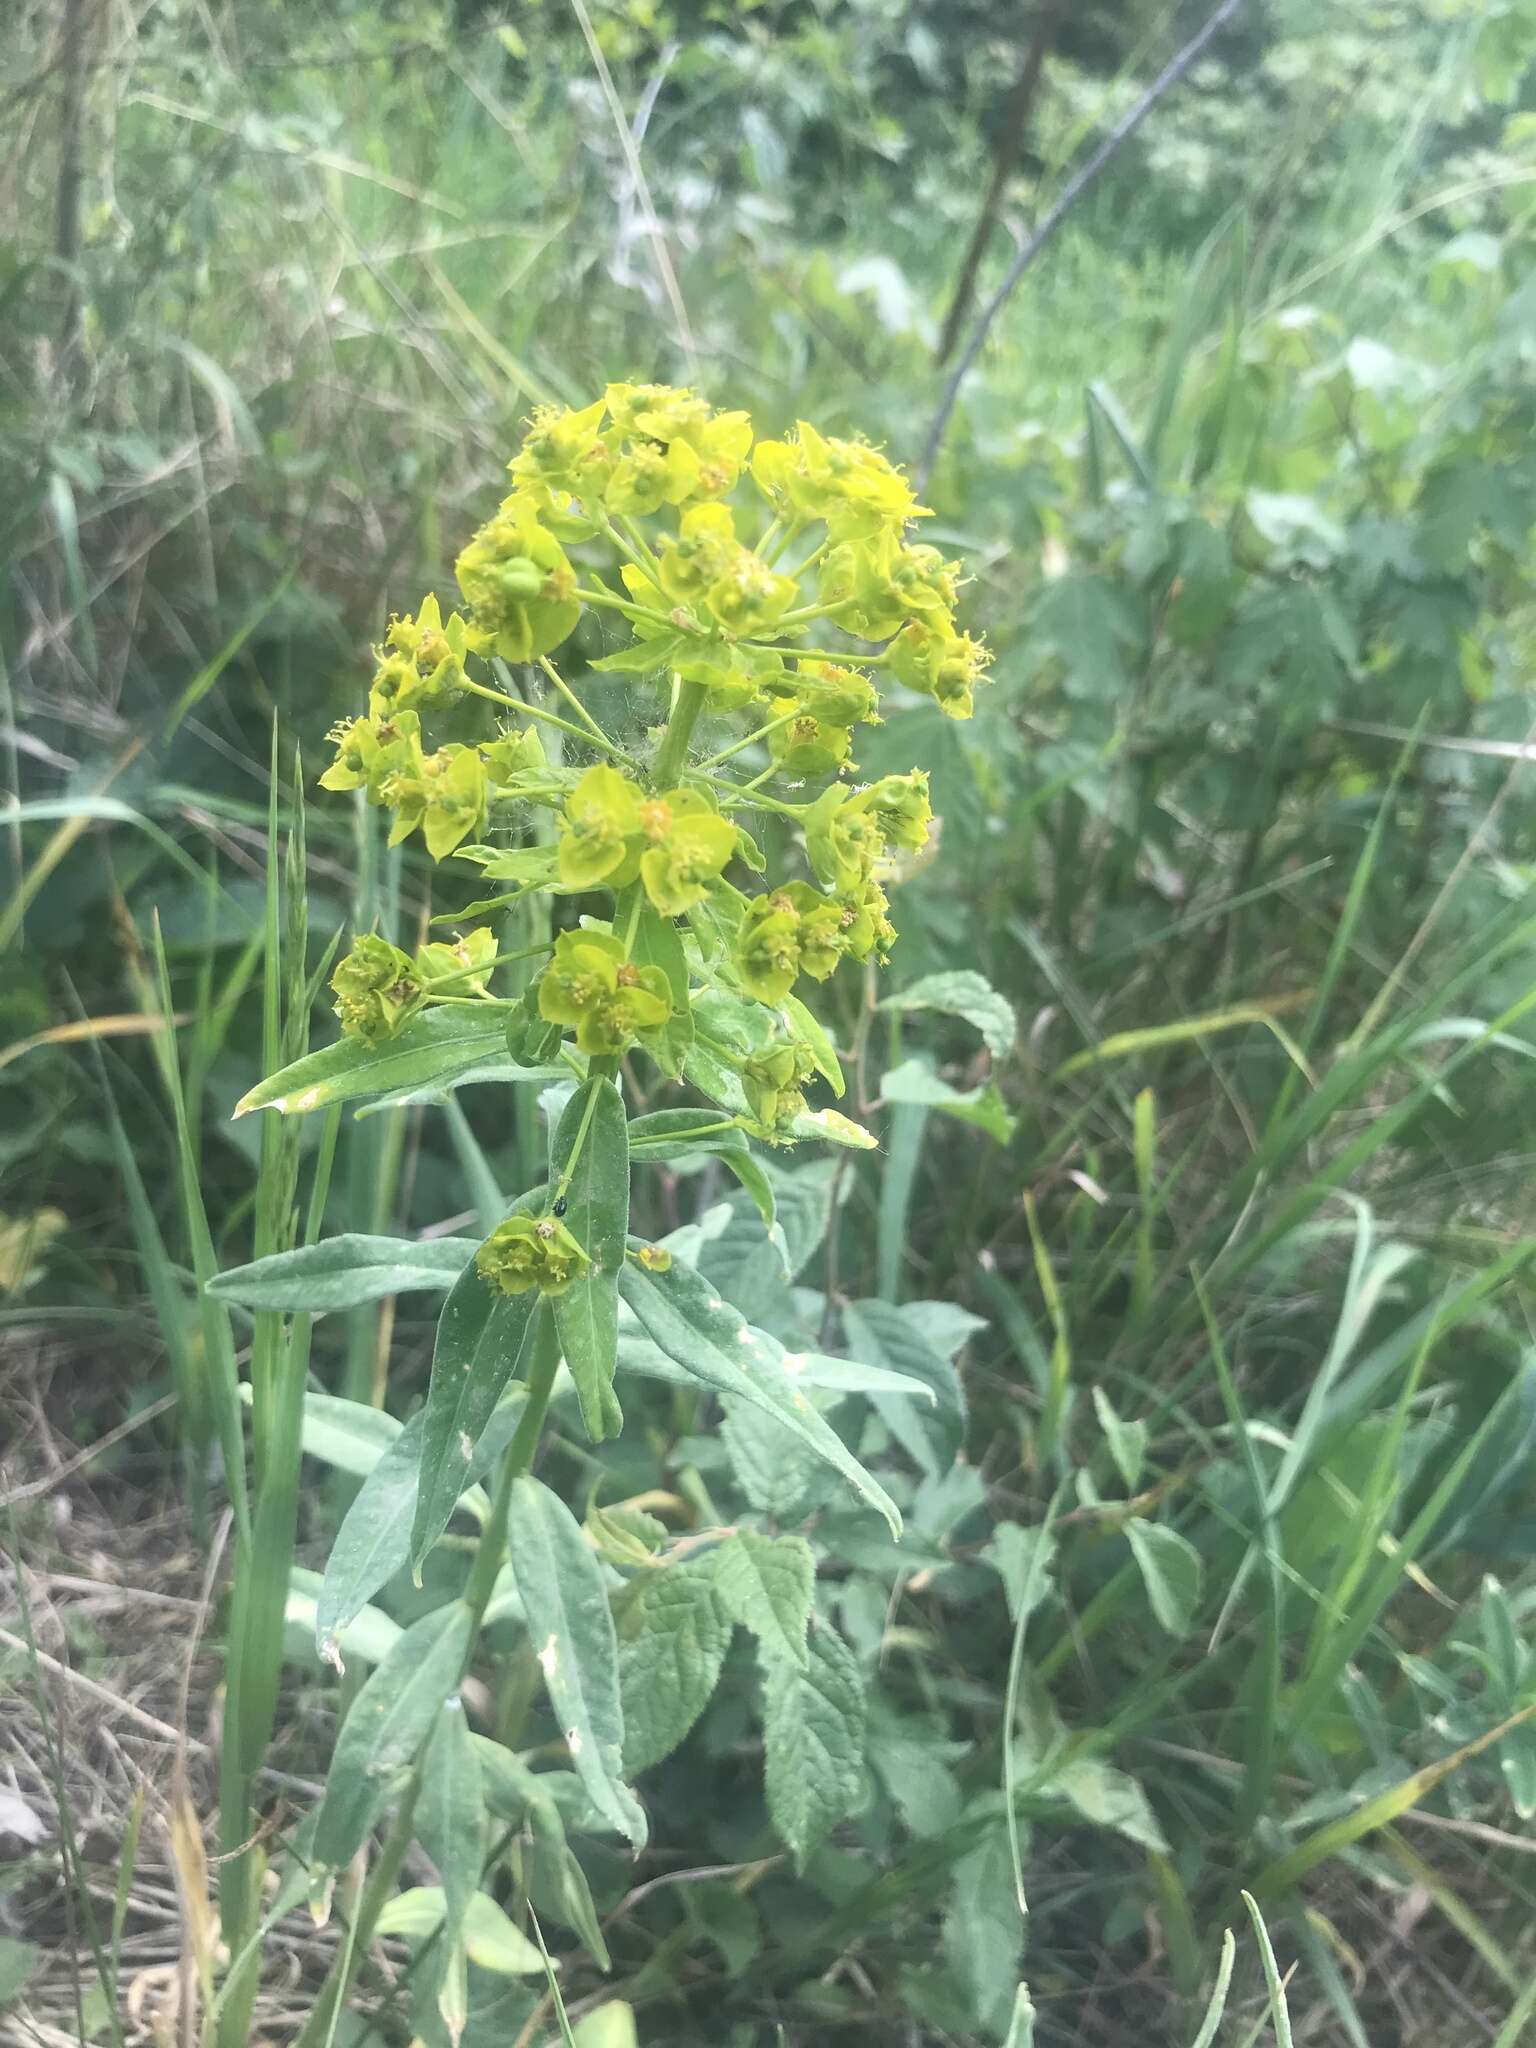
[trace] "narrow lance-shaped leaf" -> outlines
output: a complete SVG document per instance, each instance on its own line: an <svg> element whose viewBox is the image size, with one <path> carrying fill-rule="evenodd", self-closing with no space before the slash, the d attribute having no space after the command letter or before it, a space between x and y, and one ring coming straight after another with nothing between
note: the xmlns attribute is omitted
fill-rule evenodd
<svg viewBox="0 0 1536 2048"><path fill-rule="evenodd" d="M638 1848L647 1833L644 1813L621 1779L624 1733L615 1631L601 1567L566 1505L536 1480L524 1476L513 1483L508 1536L514 1571L523 1599L530 1637L576 1773L597 1810Z"/></svg>
<svg viewBox="0 0 1536 2048"><path fill-rule="evenodd" d="M812 1405L796 1377L790 1357L741 1320L740 1314L713 1293L706 1278L680 1262L658 1275L626 1262L619 1289L648 1338L683 1370L719 1393L740 1396L784 1423L847 1479L857 1492L884 1516L894 1536L900 1536L900 1516L893 1502Z"/></svg>
<svg viewBox="0 0 1536 2048"><path fill-rule="evenodd" d="M472 1617L468 1608L458 1601L431 1613L408 1630L357 1693L337 1739L316 1824L313 1856L319 1864L336 1869L350 1862L388 1801L395 1773L411 1763L431 1730L446 1698L455 1691L471 1637Z"/></svg>
<svg viewBox="0 0 1536 2048"><path fill-rule="evenodd" d="M349 1233L267 1257L218 1274L207 1283L207 1293L247 1309L320 1314L353 1308L392 1294L421 1290L446 1291L460 1275L475 1248L473 1241L459 1237L419 1240Z"/></svg>
<svg viewBox="0 0 1536 2048"><path fill-rule="evenodd" d="M536 1290L510 1296L491 1286L471 1262L449 1294L439 1319L425 1416L418 1496L411 1538L411 1562L415 1572L447 1524L464 1489L479 1440L516 1371L535 1324ZM516 1208L537 1206L544 1198L542 1190L521 1199Z"/></svg>
<svg viewBox="0 0 1536 2048"><path fill-rule="evenodd" d="M396 1038L375 1046L352 1036L301 1058L263 1080L236 1104L235 1116L268 1107L287 1114L305 1113L342 1101L394 1090L445 1086L456 1076L505 1052L503 1013L487 1004L486 1013L460 1008L431 1010L406 1026Z"/></svg>
<svg viewBox="0 0 1536 2048"><path fill-rule="evenodd" d="M409 1563L412 1519L417 1500L425 1411L414 1414L370 1472L348 1508L329 1554L318 1600L315 1627L319 1652L333 1661L335 1639L381 1588ZM466 1476L470 1484L483 1476L510 1438L521 1412L521 1400L516 1390L493 1416L480 1440ZM467 1496L483 1516L487 1509L484 1494Z"/></svg>
<svg viewBox="0 0 1536 2048"><path fill-rule="evenodd" d="M616 1435L622 1426L622 1413L612 1388L618 1353L618 1274L623 1264L629 1209L629 1162L626 1115L622 1099L612 1081L597 1075L583 1084L568 1101L556 1131L551 1162L552 1180L560 1178L579 1140L580 1148L567 1192L566 1227L587 1252L588 1263L552 1305L561 1348L576 1389L587 1434L596 1443Z"/></svg>
<svg viewBox="0 0 1536 2048"><path fill-rule="evenodd" d="M1153 1612L1162 1628L1177 1639L1188 1634L1200 1597L1202 1582L1201 1556L1187 1539L1170 1528L1138 1518L1126 1522L1125 1532L1144 1581Z"/></svg>
<svg viewBox="0 0 1536 2048"><path fill-rule="evenodd" d="M485 1810L479 1755L468 1727L461 1697L456 1692L443 1703L427 1749L415 1822L418 1839L438 1870L444 1893L443 1937L452 1952L463 1950L466 1918L478 1889L482 1862ZM463 1989L461 1971L445 1974L440 2011L452 2032Z"/></svg>
<svg viewBox="0 0 1536 2048"><path fill-rule="evenodd" d="M799 1536L770 1537L757 1530L742 1529L718 1546L709 1556L715 1586L727 1614L754 1633L765 1656L804 1667L807 1661L807 1632L813 1594L815 1566L809 1545Z"/></svg>

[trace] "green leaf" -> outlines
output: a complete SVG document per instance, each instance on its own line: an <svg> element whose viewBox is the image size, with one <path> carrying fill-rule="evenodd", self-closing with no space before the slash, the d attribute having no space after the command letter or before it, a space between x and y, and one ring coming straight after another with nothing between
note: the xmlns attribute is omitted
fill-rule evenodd
<svg viewBox="0 0 1536 2048"><path fill-rule="evenodd" d="M638 2048L638 2031L633 2007L623 2000L614 1999L605 2002L583 2016L572 2031L571 2040L574 2048Z"/></svg>
<svg viewBox="0 0 1536 2048"><path fill-rule="evenodd" d="M419 1488L411 1535L411 1562L415 1572L443 1532L465 1487L478 1443L530 1343L539 1296L536 1290L510 1297L486 1282L471 1262L449 1294L438 1323L423 1430Z"/></svg>
<svg viewBox="0 0 1536 2048"><path fill-rule="evenodd" d="M602 1971L610 1969L610 1957L585 1872L566 1838L563 1819L552 1798L538 1798L530 1812L533 1855L529 1889L537 1910L559 1920L577 1934Z"/></svg>
<svg viewBox="0 0 1536 2048"><path fill-rule="evenodd" d="M472 1614L461 1601L431 1612L411 1627L359 1690L338 1735L316 1824L313 1855L319 1864L336 1869L350 1862L390 1798L395 1774L411 1763L433 1727L445 1700L456 1691L471 1637Z"/></svg>
<svg viewBox="0 0 1536 2048"><path fill-rule="evenodd" d="M936 1471L952 1464L965 1439L965 1402L959 1374L951 1361L938 1355L899 1307L874 1299L847 1304L842 1312L846 1340L854 1358L870 1369L882 1368L904 1383L903 1394L923 1390L933 1405L931 1412L920 1411L900 1395L876 1394L874 1406L889 1430L925 1471Z"/></svg>
<svg viewBox="0 0 1536 2048"><path fill-rule="evenodd" d="M1162 1854L1169 1854L1168 1844L1138 1780L1095 1757L1081 1756L1063 1765L1039 1791L1066 1799L1084 1818L1099 1826L1112 1829L1141 1846Z"/></svg>
<svg viewBox="0 0 1536 2048"><path fill-rule="evenodd" d="M835 1167L828 1160L790 1169L768 1168L776 1200L776 1226L765 1236L745 1197L732 1197L728 1225L705 1244L696 1261L718 1292L736 1305L750 1321L771 1323L784 1309L786 1282L796 1277L823 1241L830 1218Z"/></svg>
<svg viewBox="0 0 1536 2048"><path fill-rule="evenodd" d="M347 1510L328 1557L316 1609L315 1623L317 1644L323 1657L369 1599L409 1564L412 1520L418 1493L425 1411L417 1410L371 1470ZM466 1477L470 1483L482 1477L508 1442L522 1411L521 1397L511 1398L494 1414L481 1437ZM460 1499L483 1515L489 1509L484 1496L471 1490Z"/></svg>
<svg viewBox="0 0 1536 2048"><path fill-rule="evenodd" d="M476 1892L467 1905L463 1928L467 1954L479 1967L506 1975L544 1976L546 1965L541 1953L512 1923L502 1908L485 1894ZM376 1929L380 1936L401 1936L413 1942L426 1941L444 1923L445 1890L435 1886L411 1888L388 1900L377 1918Z"/></svg>
<svg viewBox="0 0 1536 2048"><path fill-rule="evenodd" d="M355 1656L371 1667L381 1663L404 1632L400 1625L380 1609L360 1603L336 1639L324 1645L332 1661ZM314 1653L321 1576L296 1565L291 1569L289 1590L284 1609L285 1649L292 1656L307 1657Z"/></svg>
<svg viewBox="0 0 1536 2048"><path fill-rule="evenodd" d="M1139 661L1146 630L1143 614L1128 595L1102 575L1072 572L1041 584L1027 620L1027 643L1035 660L1053 655L1060 664L1066 695L1084 702L1104 704L1122 701L1130 688L1132 661Z"/></svg>
<svg viewBox="0 0 1536 2048"><path fill-rule="evenodd" d="M709 1282L699 1273L677 1261L666 1273L652 1274L626 1260L619 1290L647 1337L678 1366L718 1393L735 1395L759 1407L789 1428L843 1475L858 1493L884 1516L894 1538L900 1534L900 1517L893 1502L809 1401L781 1347L763 1332L751 1330L735 1311L711 1291Z"/></svg>
<svg viewBox="0 0 1536 2048"><path fill-rule="evenodd" d="M727 1615L754 1634L767 1661L787 1661L803 1669L808 1664L807 1633L812 1604L815 1566L810 1546L799 1536L770 1537L756 1530L742 1529L717 1546L709 1560L714 1585Z"/></svg>
<svg viewBox="0 0 1536 2048"><path fill-rule="evenodd" d="M967 1090L957 1089L940 1077L926 1060L916 1055L883 1076L880 1093L887 1104L913 1104L937 1110L984 1130L1000 1144L1008 1144L1017 1125L995 1084L989 1083Z"/></svg>
<svg viewBox="0 0 1536 2048"><path fill-rule="evenodd" d="M883 998L877 1005L878 1010L904 1013L927 1010L958 1016L976 1027L995 1060L1004 1060L1011 1054L1018 1026L1012 1006L980 973L968 969L930 974L903 990Z"/></svg>
<svg viewBox="0 0 1536 2048"><path fill-rule="evenodd" d="M726 1450L737 1485L754 1508L781 1521L793 1519L823 1498L826 1489L837 1484L835 1477L819 1456L784 1425L751 1404L730 1396L721 1398L720 1439Z"/></svg>
<svg viewBox="0 0 1536 2048"><path fill-rule="evenodd" d="M1126 1523L1125 1532L1144 1581L1154 1614L1162 1628L1177 1639L1188 1634L1200 1599L1203 1571L1200 1555L1188 1540L1168 1527L1135 1518Z"/></svg>
<svg viewBox="0 0 1536 2048"><path fill-rule="evenodd" d="M1126 1422L1120 1417L1100 1387L1094 1386L1093 1394L1095 1410L1117 1471L1128 1492L1135 1493L1143 1467L1147 1445L1147 1425L1142 1421Z"/></svg>
<svg viewBox="0 0 1536 2048"><path fill-rule="evenodd" d="M335 1468L361 1478L371 1472L399 1436L402 1426L397 1419L368 1404L310 1392L305 1394L301 1430L301 1447L305 1455L313 1456ZM240 1400L249 1407L253 1397L249 1381L240 1385Z"/></svg>
<svg viewBox="0 0 1536 2048"><path fill-rule="evenodd" d="M0 2008L13 2001L21 1992L37 1961L38 1950L35 1944L8 1937L0 1937Z"/></svg>
<svg viewBox="0 0 1536 2048"><path fill-rule="evenodd" d="M587 1435L596 1443L619 1434L623 1416L612 1388L618 1353L618 1275L624 1260L629 1211L629 1160L624 1103L612 1081L599 1075L581 1084L567 1103L556 1131L551 1158L551 1184L561 1177L581 1134L585 1133L567 1191L566 1227L587 1252L589 1263L552 1303L561 1348L577 1391Z"/></svg>
<svg viewBox="0 0 1536 2048"><path fill-rule="evenodd" d="M300 1059L265 1079L239 1101L234 1116L269 1107L285 1114L301 1114L347 1100L401 1089L442 1088L472 1067L505 1056L503 1012L487 1005L485 1014L455 1007L431 1010L412 1022L394 1039L377 1047L351 1036Z"/></svg>
<svg viewBox="0 0 1536 2048"><path fill-rule="evenodd" d="M845 1082L840 1062L832 1040L818 1018L802 1000L792 994L783 999L779 1007L797 1037L801 1039L809 1050L818 1072L826 1079L839 1099L845 1094Z"/></svg>
<svg viewBox="0 0 1536 2048"><path fill-rule="evenodd" d="M757 1156L751 1150L745 1131L706 1110L684 1108L655 1112L631 1121L628 1132L631 1160L667 1163L691 1156L717 1155L734 1175L757 1208L766 1227L771 1230L777 1217L773 1184Z"/></svg>
<svg viewBox="0 0 1536 2048"><path fill-rule="evenodd" d="M461 1696L454 1694L443 1704L427 1747L415 1822L418 1839L436 1867L443 1886L445 1901L445 1931L448 1942L457 1943L464 1932L465 1920L480 1881L484 1843L485 1803L478 1751L471 1736Z"/></svg>
<svg viewBox="0 0 1536 2048"><path fill-rule="evenodd" d="M809 1640L807 1661L803 1667L786 1659L771 1659L765 1672L764 1703L765 1783L769 1813L777 1830L792 1851L797 1869L803 1870L809 1853L834 1825L856 1808L864 1794L865 1691L853 1654L831 1628L821 1623Z"/></svg>
<svg viewBox="0 0 1536 2048"><path fill-rule="evenodd" d="M353 1115L360 1121L391 1110L428 1104L441 1105L451 1102L461 1089L483 1085L530 1084L536 1088L571 1081L571 1067L561 1064L519 1065L502 1049L495 1058L479 1061L443 1081L388 1090L358 1105ZM573 1053L569 1056L579 1061L582 1056Z"/></svg>
<svg viewBox="0 0 1536 2048"><path fill-rule="evenodd" d="M976 2024L991 2039L1003 2033L1013 2008L1023 1950L1024 1922L1015 1897L1010 1850L1004 1828L995 1821L982 1827L976 1844L955 1866L953 1895L942 1926L945 1958L966 1990Z"/></svg>
<svg viewBox="0 0 1536 2048"><path fill-rule="evenodd" d="M645 1842L645 1816L622 1779L624 1728L619 1681L617 1643L602 1570L565 1503L534 1479L523 1477L513 1483L509 1534L513 1568L524 1603L529 1634L575 1770L598 1812L638 1848Z"/></svg>
<svg viewBox="0 0 1536 2048"><path fill-rule="evenodd" d="M457 1237L414 1240L348 1233L287 1252L275 1254L216 1275L207 1284L206 1293L256 1311L308 1312L316 1315L356 1307L399 1292L450 1289L476 1248L473 1241Z"/></svg>
<svg viewBox="0 0 1536 2048"><path fill-rule="evenodd" d="M707 1559L643 1571L630 1583L615 1613L624 1722L624 1769L632 1775L663 1759L686 1738L714 1691L729 1642L731 1626L723 1615Z"/></svg>

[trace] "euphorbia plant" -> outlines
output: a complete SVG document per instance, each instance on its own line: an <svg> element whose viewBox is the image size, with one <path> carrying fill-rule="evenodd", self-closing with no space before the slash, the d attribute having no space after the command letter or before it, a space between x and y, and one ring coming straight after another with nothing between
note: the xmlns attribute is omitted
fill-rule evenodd
<svg viewBox="0 0 1536 2048"><path fill-rule="evenodd" d="M476 908L484 916L547 899L549 936L504 948L488 924L406 951L375 932L361 935L330 978L344 1042L272 1076L241 1107L299 1110L351 1094L483 1074L491 1035L507 1075L564 1074L546 1181L523 1192L483 1242L435 1245L445 1300L425 1409L393 1440L344 1522L317 1604L321 1647L330 1657L365 1604L407 1561L418 1572L464 1504L481 1528L463 1592L400 1635L351 1703L309 1843L318 1899L395 1808L316 2028L328 2025L358 1943L387 1928L431 1938L431 2026L462 2027L469 1961L513 1970L543 1965L481 1888L488 1812L521 1827L555 1859L557 1910L602 1959L602 1938L563 1831L573 1816L644 1842L645 1812L626 1778L682 1741L709 1696L735 1621L758 1636L768 1700L808 1683L831 1715L858 1704L846 1650L810 1617L810 1564L803 1542L725 1533L675 1549L648 1516L581 1529L562 1501L530 1475L563 1364L594 1443L618 1433L625 1373L682 1380L754 1404L815 1451L894 1524L894 1508L821 1412L829 1363L750 1327L682 1255L629 1234L631 1167L709 1151L737 1174L773 1228L773 1185L748 1143L873 1142L855 1123L806 1097L818 1083L842 1094L838 1054L803 996L847 961L883 960L895 937L885 887L930 837L925 773L858 780L857 731L877 719L886 678L965 718L988 656L956 623L958 568L913 536L922 513L903 474L876 449L799 426L790 439L754 442L749 418L670 387L615 385L587 409L538 412L511 467L513 491L457 558L462 608L445 616L435 597L389 625L364 715L339 726L327 789L361 789L435 859L473 863L498 893ZM470 1734L457 1693L488 1615L521 1614L571 1770L533 1773L499 1735ZM554 663L589 608L628 629L629 643L588 666L615 693L657 692L658 723L597 716ZM351 1273L348 1302L368 1298L367 1262L401 1285L380 1240L344 1240L261 1262L302 1307L304 1272ZM774 1810L797 1858L837 1815L847 1774L819 1805L799 1787ZM704 1105L629 1115L637 1059ZM439 1888L390 1897L414 1832L440 1872ZM794 871L771 873L752 826L781 820L775 841ZM641 1729L625 1727L626 1672L647 1674ZM499 967L537 962L521 995L494 993Z"/></svg>

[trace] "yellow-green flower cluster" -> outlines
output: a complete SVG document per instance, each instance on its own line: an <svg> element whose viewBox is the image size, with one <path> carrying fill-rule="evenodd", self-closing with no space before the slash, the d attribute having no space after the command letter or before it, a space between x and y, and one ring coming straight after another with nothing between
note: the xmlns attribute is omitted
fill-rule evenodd
<svg viewBox="0 0 1536 2048"><path fill-rule="evenodd" d="M763 1004L777 1016L730 1052L749 1128L782 1137L801 1115L814 1063L786 1007L801 977L825 981L843 960L883 959L893 937L886 892L929 843L932 816L923 772L858 781L859 732L879 723L885 679L930 697L949 717L968 717L990 656L957 622L959 566L914 535L924 514L904 473L874 446L798 424L786 438L755 441L750 418L669 386L614 383L588 407L539 409L509 466L511 490L455 561L460 608L447 614L434 596L386 629L364 715L335 728L336 758L320 780L392 811L391 844L418 832L430 857L468 859L512 891L608 899L558 936L520 1003L506 1002L510 1056L524 1064L582 1055L609 1062L639 1044L673 1076L686 1064L695 995L710 988L741 1011ZM488 932L409 956L374 936L360 940L332 978L344 1029L375 1042L389 1037L433 1001L484 1000L494 945ZM503 1227L496 1284L551 1286L560 1243L520 1218ZM669 694L667 723L637 741L637 719L598 721L593 712L624 676L650 677ZM787 822L779 846L804 848L802 872L753 891L766 863L743 819L760 808ZM590 611L608 653L588 644L579 696L551 662ZM689 764L695 722L740 714L745 737ZM523 831L530 809L550 814L542 833Z"/></svg>
<svg viewBox="0 0 1536 2048"><path fill-rule="evenodd" d="M414 958L376 934L361 935L333 972L330 985L336 997L335 1012L345 1033L376 1044L393 1037L433 999L487 997L487 979L496 954L496 941L489 927L478 927L454 942L433 942L419 948Z"/></svg>
<svg viewBox="0 0 1536 2048"><path fill-rule="evenodd" d="M475 1253L475 1266L480 1275L501 1292L511 1296L537 1288L543 1295L563 1294L589 1263L588 1255L569 1229L554 1216L533 1217L519 1214L504 1220Z"/></svg>

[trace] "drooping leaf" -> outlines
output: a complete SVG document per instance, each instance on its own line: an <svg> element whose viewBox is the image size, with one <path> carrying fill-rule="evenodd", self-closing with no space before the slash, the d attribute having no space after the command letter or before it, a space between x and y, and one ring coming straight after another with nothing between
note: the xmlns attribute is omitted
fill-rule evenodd
<svg viewBox="0 0 1536 2048"><path fill-rule="evenodd" d="M793 1371L786 1368L786 1353L763 1332L753 1330L713 1292L703 1275L677 1261L667 1272L653 1275L627 1260L619 1289L647 1337L678 1366L715 1391L753 1402L792 1430L847 1479L857 1492L884 1516L894 1536L899 1535L901 1517L886 1492L862 1466L806 1396Z"/></svg>
<svg viewBox="0 0 1536 2048"><path fill-rule="evenodd" d="M357 1657L372 1667L382 1662L404 1632L400 1625L378 1608L364 1604L349 1618L336 1644L328 1646L332 1657ZM317 1604L322 1585L320 1575L296 1566L291 1569L289 1590L284 1609L285 1653L304 1659L315 1652Z"/></svg>
<svg viewBox="0 0 1536 2048"><path fill-rule="evenodd" d="M1115 1467L1128 1492L1134 1493L1139 1481L1147 1447L1147 1425L1139 1421L1128 1422L1121 1418L1101 1388L1094 1386L1093 1393L1095 1410Z"/></svg>
<svg viewBox="0 0 1536 2048"><path fill-rule="evenodd" d="M863 1683L851 1652L831 1628L822 1623L810 1638L805 1666L781 1658L770 1661L764 1675L765 1786L770 1817L802 1870L810 1853L834 1825L857 1807L864 1793L863 1751L866 1707Z"/></svg>
<svg viewBox="0 0 1536 2048"><path fill-rule="evenodd" d="M618 1434L623 1417L612 1386L618 1357L618 1273L623 1264L629 1212L629 1158L625 1106L611 1079L596 1075L574 1092L560 1117L551 1154L551 1182L559 1181L579 1139L581 1146L567 1191L565 1225L587 1253L588 1261L567 1289L551 1302L562 1351L576 1389L587 1434L596 1443Z"/></svg>
<svg viewBox="0 0 1536 2048"><path fill-rule="evenodd" d="M432 1729L445 1700L456 1690L470 1640L472 1615L463 1602L455 1602L428 1614L410 1628L358 1691L337 1738L316 1823L314 1858L321 1865L339 1869L351 1860L390 1798L396 1773L411 1763Z"/></svg>
<svg viewBox="0 0 1536 2048"><path fill-rule="evenodd" d="M447 1297L438 1323L423 1430L419 1488L411 1535L411 1564L416 1571L445 1528L464 1489L478 1443L533 1337L537 1291L509 1296L488 1284L471 1262Z"/></svg>
<svg viewBox="0 0 1536 2048"><path fill-rule="evenodd" d="M530 1813L533 1855L529 1890L537 1910L573 1929L603 1971L610 1969L610 1958L594 1901L583 1867L566 1837L563 1817L552 1799L537 1801Z"/></svg>
<svg viewBox="0 0 1536 2048"><path fill-rule="evenodd" d="M772 1537L753 1529L741 1529L717 1546L709 1558L712 1580L726 1614L755 1635L766 1660L785 1660L803 1669L807 1663L807 1632L812 1603L815 1570L814 1559L807 1541L795 1535Z"/></svg>
<svg viewBox="0 0 1536 2048"><path fill-rule="evenodd" d="M444 1087L469 1069L505 1054L503 1012L488 1005L485 1012L454 1007L429 1010L409 1024L396 1038L376 1046L352 1036L300 1059L263 1080L236 1104L235 1116L270 1107L283 1114L306 1113L344 1101L394 1090Z"/></svg>
<svg viewBox="0 0 1536 2048"><path fill-rule="evenodd" d="M1200 1599L1203 1571L1200 1555L1188 1540L1170 1528L1138 1518L1126 1522L1125 1532L1145 1584L1154 1615L1164 1630L1177 1639L1188 1634Z"/></svg>
<svg viewBox="0 0 1536 2048"><path fill-rule="evenodd" d="M474 1241L456 1237L414 1240L348 1233L284 1253L275 1254L219 1274L207 1283L207 1293L251 1310L301 1312L318 1315L351 1308L394 1294L418 1290L444 1291L452 1286L475 1249Z"/></svg>
<svg viewBox="0 0 1536 2048"><path fill-rule="evenodd" d="M560 1499L533 1478L523 1477L513 1483L509 1534L510 1554L525 1608L530 1639L575 1769L596 1810L638 1848L645 1842L645 1815L622 1780L624 1731L615 1630L601 1568L573 1516Z"/></svg>
<svg viewBox="0 0 1536 2048"><path fill-rule="evenodd" d="M722 1613L714 1578L705 1560L686 1561L637 1575L618 1602L615 1615L624 1719L624 1768L632 1775L663 1759L685 1739L714 1691L730 1638L730 1625Z"/></svg>
<svg viewBox="0 0 1536 2048"><path fill-rule="evenodd" d="M963 1018L977 1029L995 1060L1007 1059L1012 1050L1018 1025L1011 1005L981 974L968 968L926 975L905 989L881 999L878 1009L897 1012L934 1011Z"/></svg>

